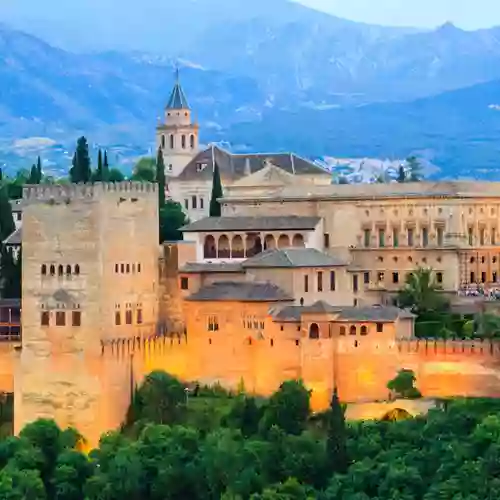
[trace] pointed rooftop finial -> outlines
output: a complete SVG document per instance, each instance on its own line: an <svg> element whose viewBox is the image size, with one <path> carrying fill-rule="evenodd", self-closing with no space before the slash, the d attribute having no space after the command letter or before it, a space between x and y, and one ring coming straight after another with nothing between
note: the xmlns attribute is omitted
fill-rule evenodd
<svg viewBox="0 0 500 500"><path fill-rule="evenodd" d="M179 71L179 67L178 62L175 67L175 83L170 97L167 105L167 109L182 110L189 110L190 108L183 90L180 83Z"/></svg>

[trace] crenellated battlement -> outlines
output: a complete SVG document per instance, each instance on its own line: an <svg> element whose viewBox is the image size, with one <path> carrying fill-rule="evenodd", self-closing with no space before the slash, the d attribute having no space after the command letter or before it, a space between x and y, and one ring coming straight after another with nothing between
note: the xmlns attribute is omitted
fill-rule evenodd
<svg viewBox="0 0 500 500"><path fill-rule="evenodd" d="M102 356L109 358L121 359L125 359L137 353L146 355L151 354L162 354L166 349L170 349L180 345L184 346L188 344L185 334L176 335L164 336L140 337L117 339L110 340L101 342Z"/></svg>
<svg viewBox="0 0 500 500"><path fill-rule="evenodd" d="M59 185L26 185L23 189L23 199L32 202L69 202L73 200L97 200L112 194L126 193L136 195L143 197L148 197L158 192L156 183L128 181L112 182L88 184L81 183L77 184Z"/></svg>
<svg viewBox="0 0 500 500"><path fill-rule="evenodd" d="M500 341L462 340L398 340L396 344L398 350L401 354L410 353L415 353L423 356L442 355L457 355L472 356L495 357L500 357Z"/></svg>

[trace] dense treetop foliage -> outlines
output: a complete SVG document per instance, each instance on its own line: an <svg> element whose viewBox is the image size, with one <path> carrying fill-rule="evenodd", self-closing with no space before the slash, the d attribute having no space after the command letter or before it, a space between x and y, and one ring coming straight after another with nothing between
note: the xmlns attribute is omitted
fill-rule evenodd
<svg viewBox="0 0 500 500"><path fill-rule="evenodd" d="M345 422L342 408L335 393L330 411L312 416L308 410L308 392L299 381L287 381L274 396L267 400L256 399L243 393L230 394L220 389L197 388L189 391L176 379L164 373L157 372L150 375L136 392L123 430L103 436L99 448L86 455L78 451L79 435L74 431L62 431L51 421L41 420L26 427L19 438L10 437L0 442L0 497L11 500L32 499L82 500L220 500L338 500L364 500L368 499L411 500L480 500L497 497L500 486L500 400L457 400L444 402L426 416L399 421ZM289 414L281 410L285 406L293 408Z"/></svg>

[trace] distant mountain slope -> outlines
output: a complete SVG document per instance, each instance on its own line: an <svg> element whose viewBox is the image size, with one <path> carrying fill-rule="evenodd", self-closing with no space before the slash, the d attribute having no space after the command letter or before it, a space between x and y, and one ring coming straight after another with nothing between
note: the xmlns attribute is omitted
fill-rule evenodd
<svg viewBox="0 0 500 500"><path fill-rule="evenodd" d="M79 3L56 0L12 0L0 3L0 19L18 26L71 51L91 49L101 52L108 50L149 52L156 55L186 59L207 68L257 80L271 101L283 106L299 101L318 106L391 100L409 100L500 78L500 28L467 32L447 24L435 30L422 31L374 26L341 19L286 0L141 0L88 0Z"/></svg>
<svg viewBox="0 0 500 500"><path fill-rule="evenodd" d="M237 145L246 140L252 146L257 145L269 150L289 150L291 144L298 153L311 156L403 158L412 153L417 153L429 159L440 168L438 177L480 177L500 180L500 80L498 80L407 103L382 103L350 108L318 111L304 109L299 112L281 112L273 110L264 114L261 122L235 125L225 132Z"/></svg>
<svg viewBox="0 0 500 500"><path fill-rule="evenodd" d="M229 141L235 149L295 151L305 156L386 157L402 157L419 150L441 167L441 175L500 176L497 171L499 153L500 113L494 106L500 104L500 79L410 102L372 104L332 108L313 105L315 99L327 101L329 97L316 90L298 92L294 86L276 80L276 93L269 90L269 81L217 70L211 70L187 63L182 69L182 80L192 108L201 125L202 142ZM11 29L0 28L0 165L27 166L37 153L33 150L26 151L25 142L14 144L14 140L33 137L51 138L56 144L43 155L66 168L69 154L79 133L87 135L91 142L117 149L116 158L147 153L154 145L154 130L157 118L161 115L173 82L173 65L170 58L137 53L126 54L114 52L80 55L57 49L34 37ZM491 30L482 34L483 41L466 45L454 41L453 46L472 53L481 53L480 45L489 44L493 53L496 47ZM444 27L446 38L463 37L454 27ZM28 141L28 144L47 144L51 141ZM419 68L415 64L408 71L408 75Z"/></svg>

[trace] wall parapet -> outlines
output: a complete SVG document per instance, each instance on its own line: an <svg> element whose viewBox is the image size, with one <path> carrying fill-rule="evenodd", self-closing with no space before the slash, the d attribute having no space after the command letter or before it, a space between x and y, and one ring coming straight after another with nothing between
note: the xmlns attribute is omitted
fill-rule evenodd
<svg viewBox="0 0 500 500"><path fill-rule="evenodd" d="M170 336L158 335L147 337L119 338L101 342L101 353L103 357L118 359L124 359L136 354L150 354L157 353L167 348L173 348L179 345L187 345L187 337L183 334L168 335Z"/></svg>
<svg viewBox="0 0 500 500"><path fill-rule="evenodd" d="M66 201L76 199L98 199L104 196L108 193L132 193L136 194L157 193L157 184L148 182L124 181L119 182L110 182L89 184L81 183L74 183L66 185L27 185L23 187L23 199L31 202Z"/></svg>
<svg viewBox="0 0 500 500"><path fill-rule="evenodd" d="M413 339L409 340L398 340L396 343L397 348L400 353L416 353L429 355L436 354L459 354L486 356L496 357L500 357L500 341L492 340L444 340L422 339Z"/></svg>

